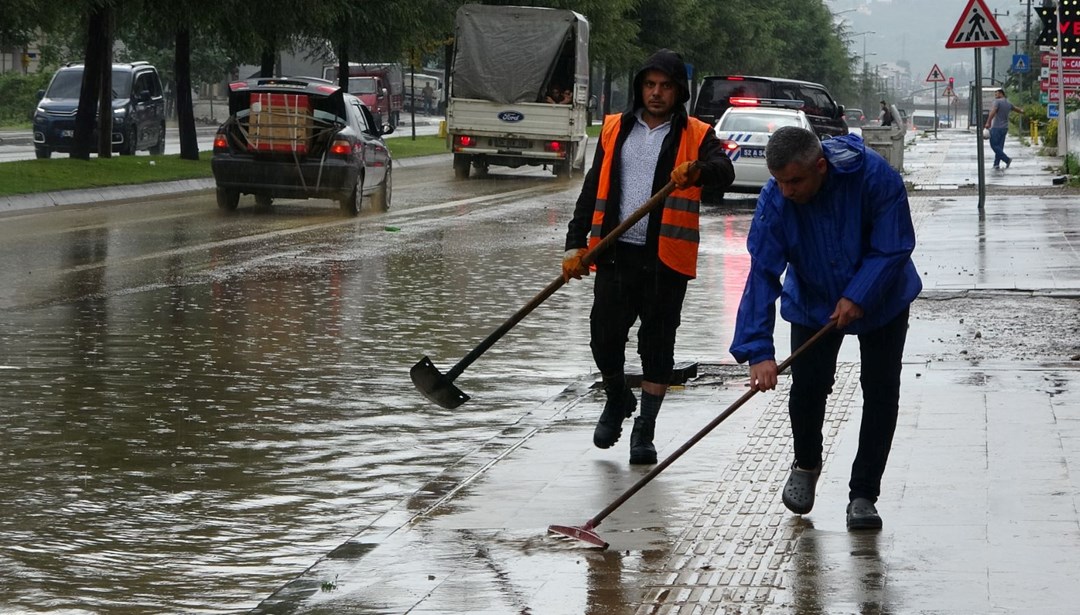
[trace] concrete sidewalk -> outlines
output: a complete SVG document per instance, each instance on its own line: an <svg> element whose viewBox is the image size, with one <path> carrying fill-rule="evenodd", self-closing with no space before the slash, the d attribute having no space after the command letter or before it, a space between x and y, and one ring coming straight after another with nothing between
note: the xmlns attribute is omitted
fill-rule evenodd
<svg viewBox="0 0 1080 615"><path fill-rule="evenodd" d="M915 258L926 288L914 305L902 384L901 417L878 508L886 524L881 532L848 532L844 526L848 473L857 442L861 405L856 340L846 342L826 418L826 461L813 513L801 517L788 512L778 498L792 458L786 413L788 380L776 391L759 395L613 513L597 529L612 546L604 551L545 533L549 524L582 525L649 471L626 464L629 422L619 443L605 452L591 447L591 431L604 400L587 377L540 407L524 409L520 423L492 439L263 602L255 613L547 613L902 614L1074 614L1080 601L1080 290L1080 210L1075 198L1047 189L1057 160L1040 157L1013 138L1007 145L1015 164L989 184L986 207L980 211L961 178L973 176L974 136L962 131L940 131L937 139L918 138L905 154L919 244ZM743 394L746 372L720 348L703 362L698 377L670 392L658 425L657 446L663 459ZM786 327L778 327L778 348L786 347ZM1028 185L1040 196L1017 194Z"/></svg>

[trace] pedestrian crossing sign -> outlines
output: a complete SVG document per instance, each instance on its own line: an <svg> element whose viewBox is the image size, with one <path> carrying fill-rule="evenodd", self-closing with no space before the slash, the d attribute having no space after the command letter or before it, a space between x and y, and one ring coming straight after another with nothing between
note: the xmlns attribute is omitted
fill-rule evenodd
<svg viewBox="0 0 1080 615"><path fill-rule="evenodd" d="M940 68L935 64L926 78L926 82L942 82L946 81L946 79Z"/></svg>
<svg viewBox="0 0 1080 615"><path fill-rule="evenodd" d="M992 12L988 10L983 0L969 0L967 6L945 44L946 48L973 48L1006 46L1010 43L1003 31L996 21Z"/></svg>
<svg viewBox="0 0 1080 615"><path fill-rule="evenodd" d="M1025 54L1014 54L1011 69L1012 72L1019 73L1027 73L1031 69L1029 57Z"/></svg>

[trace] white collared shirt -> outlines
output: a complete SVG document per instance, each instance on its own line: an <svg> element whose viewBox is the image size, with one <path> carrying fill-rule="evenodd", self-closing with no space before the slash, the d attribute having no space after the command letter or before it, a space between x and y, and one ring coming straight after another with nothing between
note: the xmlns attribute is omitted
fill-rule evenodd
<svg viewBox="0 0 1080 615"><path fill-rule="evenodd" d="M642 119L642 110L638 109L635 113L636 120L622 148L620 182L620 220L626 220L652 196L652 186L658 160L664 140L671 130L671 119L651 129ZM624 233L618 240L640 246L645 244L649 217L645 217Z"/></svg>

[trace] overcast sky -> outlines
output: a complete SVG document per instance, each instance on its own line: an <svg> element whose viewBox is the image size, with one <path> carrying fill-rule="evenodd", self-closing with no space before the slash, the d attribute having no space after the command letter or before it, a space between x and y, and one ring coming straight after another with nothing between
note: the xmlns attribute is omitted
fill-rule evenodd
<svg viewBox="0 0 1080 615"><path fill-rule="evenodd" d="M875 31L865 36L866 52L871 64L904 60L910 62L913 76L917 82L926 78L935 62L948 77L960 63L972 70L975 52L969 49L951 50L945 48L945 43L967 5L968 0L825 0L834 14L844 12L835 19L845 20L852 32ZM1015 39L1019 37L1022 48L1026 5L1025 0L983 0L990 11L998 13L997 21L1009 40L1010 46L997 48L997 66L1007 68L1012 59ZM863 36L853 36L850 48L853 53L861 56L863 52ZM991 59L988 50L983 61L984 77L989 75ZM1041 0L1032 0L1032 25L1040 23L1033 8L1041 4ZM1001 15L1008 10L1009 16Z"/></svg>

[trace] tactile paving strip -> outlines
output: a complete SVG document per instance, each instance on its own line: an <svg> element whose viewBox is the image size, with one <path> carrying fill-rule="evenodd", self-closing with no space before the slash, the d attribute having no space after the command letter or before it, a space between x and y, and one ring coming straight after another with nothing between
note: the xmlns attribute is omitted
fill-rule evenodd
<svg viewBox="0 0 1080 615"><path fill-rule="evenodd" d="M784 588L787 571L802 531L800 525L784 522L791 514L783 505L779 494L787 478L792 456L787 408L790 380L772 397L734 463L723 471L723 488L711 496L676 543L663 567L659 583L648 588L637 614L694 615L756 615L771 605L773 591ZM858 364L838 364L835 384L827 405L823 436L825 463L827 467L839 431L852 414L853 406L860 403Z"/></svg>

